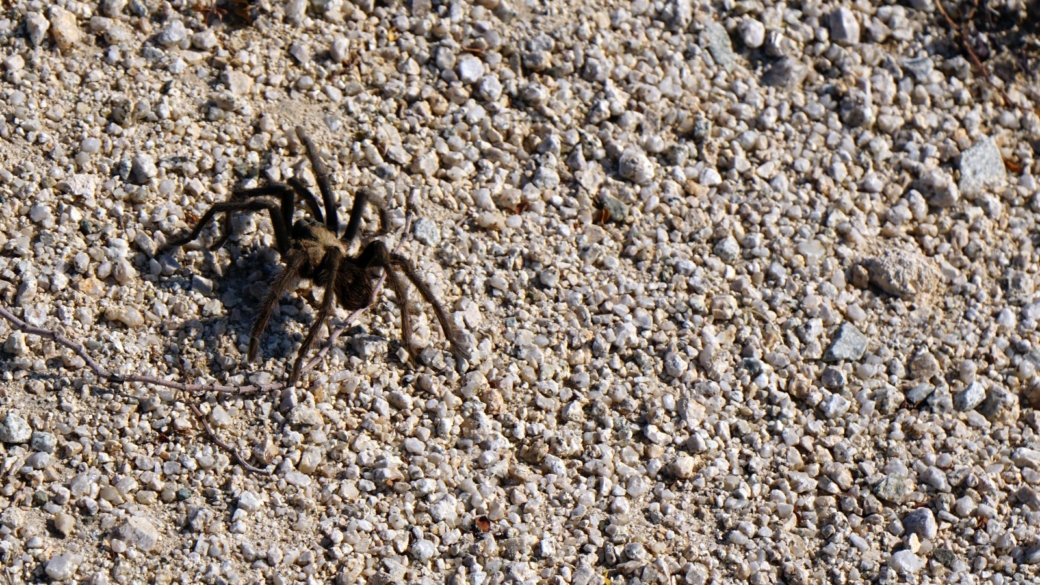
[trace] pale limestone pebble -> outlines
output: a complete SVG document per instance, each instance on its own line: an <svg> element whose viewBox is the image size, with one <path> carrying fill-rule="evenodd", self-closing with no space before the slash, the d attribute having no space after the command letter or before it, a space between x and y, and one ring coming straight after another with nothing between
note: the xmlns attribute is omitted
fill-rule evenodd
<svg viewBox="0 0 1040 585"><path fill-rule="evenodd" d="M291 471L284 474L284 478L287 484L294 486L304 488L310 485L312 482L311 478L301 472Z"/></svg>
<svg viewBox="0 0 1040 585"><path fill-rule="evenodd" d="M960 191L952 176L947 172L941 169L932 169L921 178L921 183L923 188L928 196L929 204L936 207L944 208L953 206L960 200Z"/></svg>
<svg viewBox="0 0 1040 585"><path fill-rule="evenodd" d="M137 271L129 261L125 258L120 258L113 263L112 274L118 284L123 285L135 280L137 277Z"/></svg>
<svg viewBox="0 0 1040 585"><path fill-rule="evenodd" d="M738 26L738 32L744 45L751 49L755 49L759 48L765 43L766 35L766 29L764 24L760 21L754 18L744 18Z"/></svg>
<svg viewBox="0 0 1040 585"><path fill-rule="evenodd" d="M17 72L24 68L25 64L25 61L21 54L16 53L5 58L3 61L4 68L9 72Z"/></svg>
<svg viewBox="0 0 1040 585"><path fill-rule="evenodd" d="M263 501L259 495L252 491L246 490L239 495L237 503L237 507L248 512L254 512L260 509L263 504Z"/></svg>
<svg viewBox="0 0 1040 585"><path fill-rule="evenodd" d="M340 37L333 40L330 47L330 57L337 63L345 63L351 56L351 50L350 41L346 38Z"/></svg>
<svg viewBox="0 0 1040 585"><path fill-rule="evenodd" d="M59 512L52 517L52 525L57 532L64 537L67 537L72 534L76 524L76 518L67 513Z"/></svg>
<svg viewBox="0 0 1040 585"><path fill-rule="evenodd" d="M18 414L13 412L8 412L0 422L0 442L10 444L22 444L30 441L33 432L32 428L26 420Z"/></svg>
<svg viewBox="0 0 1040 585"><path fill-rule="evenodd" d="M286 21L297 26L303 23L308 5L309 1L307 0L288 0L285 5L285 17Z"/></svg>
<svg viewBox="0 0 1040 585"><path fill-rule="evenodd" d="M927 561L910 550L902 550L894 553L890 556L888 562L889 566L900 573L915 574L925 568Z"/></svg>
<svg viewBox="0 0 1040 585"><path fill-rule="evenodd" d="M159 532L150 520L140 516L134 516L129 518L116 529L114 536L133 546L139 550L145 552L150 552L158 546L161 537Z"/></svg>
<svg viewBox="0 0 1040 585"><path fill-rule="evenodd" d="M312 474L322 462L324 456L322 450L316 446L308 446L303 452L298 463L297 468L301 473Z"/></svg>
<svg viewBox="0 0 1040 585"><path fill-rule="evenodd" d="M668 473L673 477L677 479L688 479L692 477L695 471L696 465L696 460L691 456L684 454L679 454L669 465L667 468Z"/></svg>
<svg viewBox="0 0 1040 585"><path fill-rule="evenodd" d="M143 326L145 322L144 317L140 311L134 307L116 305L105 308L105 319L121 323L132 329L135 329Z"/></svg>
<svg viewBox="0 0 1040 585"><path fill-rule="evenodd" d="M414 540L409 549L410 554L419 564L424 564L431 560L437 553L437 547L432 541L425 539Z"/></svg>
<svg viewBox="0 0 1040 585"><path fill-rule="evenodd" d="M647 185L655 178L655 169L653 164L647 156L641 150L634 148L629 148L624 151L619 159L618 166L618 174L623 178L629 180L638 185Z"/></svg>
<svg viewBox="0 0 1040 585"><path fill-rule="evenodd" d="M47 18L38 12L28 12L25 17L25 23L29 38L32 45L37 46L41 44L51 25Z"/></svg>
<svg viewBox="0 0 1040 585"><path fill-rule="evenodd" d="M1001 189L1005 186L1007 176L1002 154L994 139L989 137L976 143L960 154L959 166L961 175L959 185L960 192L967 198L972 199L994 189Z"/></svg>
<svg viewBox="0 0 1040 585"><path fill-rule="evenodd" d="M484 73L484 65L479 58L471 55L465 55L457 61L456 67L458 76L463 83L470 84L474 84L482 78Z"/></svg>
<svg viewBox="0 0 1040 585"><path fill-rule="evenodd" d="M3 347L4 351L17 357L21 357L27 355L29 352L28 346L26 342L26 337L24 333L20 331L13 331L6 340Z"/></svg>
<svg viewBox="0 0 1040 585"><path fill-rule="evenodd" d="M221 428L229 426L232 423L232 419L226 410L219 404L218 405L214 405L210 412L209 417L211 424L216 428Z"/></svg>
<svg viewBox="0 0 1040 585"><path fill-rule="evenodd" d="M1040 469L1040 451L1024 447L1013 450L1011 457L1013 462L1020 467L1028 467L1034 469Z"/></svg>
<svg viewBox="0 0 1040 585"><path fill-rule="evenodd" d="M205 30L194 33L191 38L191 43L193 47L202 51L210 51L217 47L219 43L219 40L214 32L210 29Z"/></svg>
<svg viewBox="0 0 1040 585"><path fill-rule="evenodd" d="M188 41L188 31L182 20L178 18L171 21L160 31L156 38L157 42L164 47L169 48L179 45ZM186 46L181 48L187 48Z"/></svg>
<svg viewBox="0 0 1040 585"><path fill-rule="evenodd" d="M939 283L940 273L934 261L918 253L891 248L874 257L864 260L863 264L869 272L871 283L894 296L906 299L919 299L936 292Z"/></svg>
<svg viewBox="0 0 1040 585"><path fill-rule="evenodd" d="M482 228L494 231L500 231L506 228L506 217L498 211L491 210L481 212L476 219L476 223Z"/></svg>
<svg viewBox="0 0 1040 585"><path fill-rule="evenodd" d="M83 561L83 556L73 553L61 553L50 558L46 565L45 570L48 577L56 581L65 581L72 578L76 573L77 569Z"/></svg>

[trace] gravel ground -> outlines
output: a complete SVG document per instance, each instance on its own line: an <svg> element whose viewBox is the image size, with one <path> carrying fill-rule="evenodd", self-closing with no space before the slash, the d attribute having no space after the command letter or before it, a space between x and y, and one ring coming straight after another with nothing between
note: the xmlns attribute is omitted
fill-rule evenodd
<svg viewBox="0 0 1040 585"><path fill-rule="evenodd" d="M408 200L415 218L402 248L449 310L473 358L456 370L432 311L414 295L419 365L402 363L399 308L386 290L294 389L249 395L180 392L154 385L107 383L70 350L0 322L0 562L6 582L155 583L820 583L892 582L1021 583L1040 580L1040 397L1036 229L1040 91L1036 2L988 1L961 43L933 1L884 2L645 0L431 2L108 0L96 2L10 0L0 16L0 300L24 321L80 340L105 369L190 383L267 384L285 379L322 293L305 282L280 302L255 363L244 363L251 320L280 265L269 220L260 214L236 216L232 240L215 252L216 228L185 249L159 252L235 187L313 178L294 128L303 126L323 152L344 216L357 189L371 187L391 208L390 245L401 240ZM272 474L249 473L206 435L203 420L235 450ZM952 22L966 23L963 3L946 5ZM985 58L989 82L972 57Z"/></svg>

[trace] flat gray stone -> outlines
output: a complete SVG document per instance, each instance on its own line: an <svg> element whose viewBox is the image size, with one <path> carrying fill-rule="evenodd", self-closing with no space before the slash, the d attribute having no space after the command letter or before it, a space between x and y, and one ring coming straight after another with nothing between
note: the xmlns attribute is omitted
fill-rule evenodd
<svg viewBox="0 0 1040 585"><path fill-rule="evenodd" d="M836 362L844 360L857 361L864 355L869 339L850 323L844 323L838 329L831 344L826 351L823 357L825 362Z"/></svg>
<svg viewBox="0 0 1040 585"><path fill-rule="evenodd" d="M935 387L930 384L919 384L906 393L906 398L909 403L916 406L925 400L935 391Z"/></svg>
<svg viewBox="0 0 1040 585"><path fill-rule="evenodd" d="M861 30L860 25L854 13L849 9L841 6L830 14L829 23L830 36L832 41L840 45L848 46L853 45L859 42Z"/></svg>
<svg viewBox="0 0 1040 585"><path fill-rule="evenodd" d="M917 82L925 82L934 68L934 63L930 57L926 56L919 58L902 60L900 64L904 71L911 74Z"/></svg>
<svg viewBox="0 0 1040 585"><path fill-rule="evenodd" d="M1014 450L1011 457L1013 462L1020 467L1027 467L1035 469L1040 469L1040 451L1033 449L1023 447Z"/></svg>
<svg viewBox="0 0 1040 585"><path fill-rule="evenodd" d="M732 43L728 33L724 27L720 24L715 22L709 22L705 27L701 34L702 42L707 45L708 50L717 64L728 72L732 72L735 68L737 64L737 56L732 47Z"/></svg>
<svg viewBox="0 0 1040 585"><path fill-rule="evenodd" d="M792 57L785 57L772 65L770 69L763 74L762 79L762 84L772 87L777 87L789 90L797 89L807 77L809 70L808 66L804 63Z"/></svg>
<svg viewBox="0 0 1040 585"><path fill-rule="evenodd" d="M988 138L977 143L960 154L960 169L961 175L959 185L960 190L963 195L970 198L980 195L990 188L996 187L1006 183L1006 171L1001 153L993 138Z"/></svg>
<svg viewBox="0 0 1040 585"><path fill-rule="evenodd" d="M601 197L601 201L604 208L607 212L610 220L621 222L627 217L628 211L628 206L620 200L610 195L602 194Z"/></svg>
<svg viewBox="0 0 1040 585"><path fill-rule="evenodd" d="M956 410L963 412L969 411L974 409L986 399L986 389L978 382L974 382L967 387L953 396L953 405Z"/></svg>

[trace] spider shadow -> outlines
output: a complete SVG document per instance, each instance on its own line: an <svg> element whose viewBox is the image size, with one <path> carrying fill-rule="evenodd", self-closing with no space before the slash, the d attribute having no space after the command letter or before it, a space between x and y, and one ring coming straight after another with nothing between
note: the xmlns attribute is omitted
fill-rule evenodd
<svg viewBox="0 0 1040 585"><path fill-rule="evenodd" d="M208 374L218 379L225 375L243 374L247 377L264 369L268 359L281 360L287 368L291 365L307 330L314 322L316 310L315 301L302 294L293 296L291 292L282 297L279 306L261 337L261 346L256 363L246 363L244 347L248 342L254 321L269 287L281 268L279 264L269 262L269 251L253 246L241 248L232 242L227 247L231 259L214 257L217 253L204 248L191 253L210 255L203 263L220 263L222 275L202 274L213 281L213 290L201 304L216 300L221 308L209 316L183 320L177 330L172 330L164 354L179 356L182 347L200 340L205 344L206 368ZM348 357L358 355L350 340L361 335L385 340L391 353L399 343L374 334L363 325L353 324L336 340L336 346ZM176 296L185 294L192 289L192 275L199 273L197 268L182 268L173 275L161 278L157 284ZM327 324L329 335L341 325L346 315L339 311L339 315L332 317ZM260 279L250 282L250 278L258 269L264 273ZM309 358L323 342L320 338ZM273 339L290 341L272 344Z"/></svg>

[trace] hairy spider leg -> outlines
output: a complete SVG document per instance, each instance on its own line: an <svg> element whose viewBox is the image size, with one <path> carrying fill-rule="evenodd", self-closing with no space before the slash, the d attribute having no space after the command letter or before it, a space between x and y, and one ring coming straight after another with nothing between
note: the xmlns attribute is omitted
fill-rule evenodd
<svg viewBox="0 0 1040 585"><path fill-rule="evenodd" d="M293 249L287 254L282 254L285 261L285 266L276 278L264 300L259 314L256 319L251 330L249 347L246 359L251 362L255 359L258 352L260 338L267 326L271 315L278 301L282 297L299 274L301 268L304 264L307 255L301 250Z"/></svg>
<svg viewBox="0 0 1040 585"><path fill-rule="evenodd" d="M319 223L325 223L325 219L320 204L315 196L304 184L299 178L293 177L287 181L293 188L307 203L309 209Z"/></svg>
<svg viewBox="0 0 1040 585"><path fill-rule="evenodd" d="M304 360L314 342L320 328L330 315L336 295L334 283L344 256L340 249L333 247L327 251L321 263L316 281L325 284L325 289L320 308L314 322L310 328L299 350L291 371L290 380L290 385L294 385L298 381Z"/></svg>
<svg viewBox="0 0 1040 585"><path fill-rule="evenodd" d="M253 199L259 197L279 197L281 205L281 217L284 231L291 234L291 224L295 209L295 195L299 195L304 199L311 211L321 218L321 211L313 194L305 189L301 192L293 184L293 189L283 184L274 184L256 188L236 190L232 192L229 201L239 201ZM210 246L210 250L216 250L222 247L232 235L232 213L225 213L224 218L222 235L215 243ZM273 215L271 221L275 221Z"/></svg>
<svg viewBox="0 0 1040 585"><path fill-rule="evenodd" d="M327 171L320 157L317 147L301 127L296 127L296 134L304 145L311 163L314 175L323 199L326 215L326 226L338 235L339 231L338 210L328 177Z"/></svg>
<svg viewBox="0 0 1040 585"><path fill-rule="evenodd" d="M389 225L389 218L388 213L384 205L378 200L373 198L371 194L368 190L362 189L355 194L349 219L345 230L341 240L345 245L349 246L357 236L360 226L364 209L366 203L370 204L377 210L379 217L379 230L376 235L387 233Z"/></svg>
<svg viewBox="0 0 1040 585"><path fill-rule="evenodd" d="M394 270L388 267L383 267L388 281L394 292L401 315L402 339L402 344L414 363L418 364L418 359L412 343L412 335L411 318L407 293L407 289Z"/></svg>
<svg viewBox="0 0 1040 585"><path fill-rule="evenodd" d="M418 290L420 294L432 307L442 329L443 334L451 345L454 355L458 358L468 359L470 354L459 345L457 332L448 319L444 308L425 282L421 279L408 259L398 254L391 254L391 262L396 268L400 269Z"/></svg>
<svg viewBox="0 0 1040 585"><path fill-rule="evenodd" d="M217 214L238 211L248 211L269 210L275 233L278 250L283 255L287 253L291 246L291 242L287 225L278 204L273 201L260 199L229 201L215 204L207 211L192 230L186 235L168 242L167 247L177 247L182 246L198 238L202 231Z"/></svg>
<svg viewBox="0 0 1040 585"><path fill-rule="evenodd" d="M405 337L403 341L406 348L411 348L411 328L408 318L407 300L403 285L396 277L394 273L395 269L400 270L418 290L420 294L432 307L445 337L449 342L455 356L464 359L469 357L468 353L459 345L456 331L448 319L442 306L428 286L418 275L408 260L400 255L391 253L382 241L376 240L367 245L357 260L357 264L363 267L378 267L384 269L397 298L402 314L402 332Z"/></svg>

